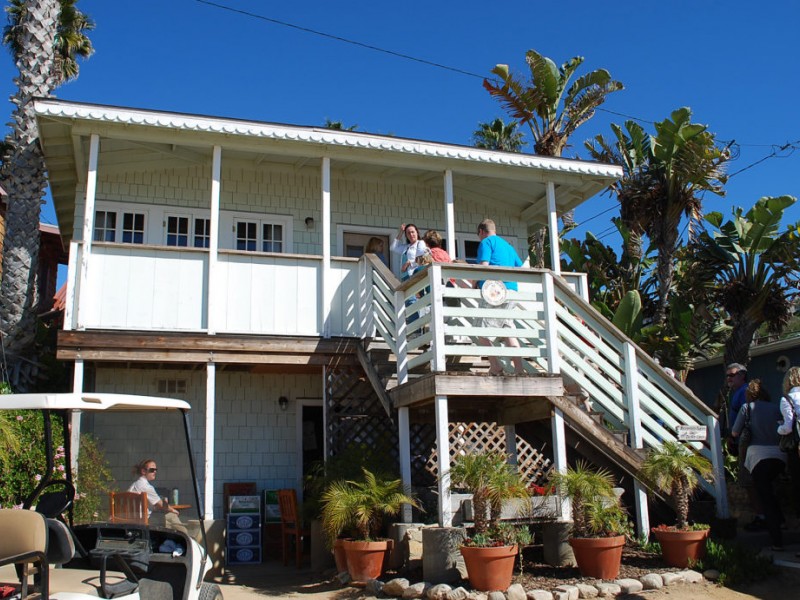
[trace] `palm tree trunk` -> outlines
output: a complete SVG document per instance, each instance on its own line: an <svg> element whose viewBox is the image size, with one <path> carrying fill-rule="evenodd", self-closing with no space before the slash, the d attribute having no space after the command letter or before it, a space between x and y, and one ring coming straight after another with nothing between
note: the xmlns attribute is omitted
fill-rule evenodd
<svg viewBox="0 0 800 600"><path fill-rule="evenodd" d="M8 195L8 206L3 254L2 281L0 285L0 320L7 357L12 364L9 370L14 372L13 363L31 353L36 323L36 282L38 267L40 209L46 187L46 174L43 156L38 143L38 130L34 113L33 98L40 96L49 96L56 85L53 75L55 38L60 6L59 0L27 0L26 13L22 22L21 49L15 61L19 70L18 91L11 100L17 107L13 115L13 129L8 141L11 148L4 162L2 175L3 185Z"/></svg>

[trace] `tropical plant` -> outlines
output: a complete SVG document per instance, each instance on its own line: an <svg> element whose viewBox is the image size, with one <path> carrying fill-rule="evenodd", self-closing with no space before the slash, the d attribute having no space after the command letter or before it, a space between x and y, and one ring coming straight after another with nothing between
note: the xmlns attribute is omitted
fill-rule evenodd
<svg viewBox="0 0 800 600"><path fill-rule="evenodd" d="M552 471L550 477L559 494L570 499L573 523L572 536L577 538L600 537L628 534L630 530L630 523L614 491L615 482L612 474L604 469L593 469L584 461L579 461L575 467L570 467L564 472Z"/></svg>
<svg viewBox="0 0 800 600"><path fill-rule="evenodd" d="M512 152L520 152L522 148L525 144L522 133L518 131L518 122L512 121L507 124L500 118L496 118L492 121L487 123L483 122L479 123L478 128L473 133L472 142L475 147L479 148Z"/></svg>
<svg viewBox="0 0 800 600"><path fill-rule="evenodd" d="M13 0L8 8L9 24L4 30L3 39L13 56L20 75L15 80L19 88L12 100L16 107L12 117L13 129L6 141L9 149L4 157L0 179L8 195L3 258L2 279L0 286L0 320L4 325L4 341L7 360L14 365L21 365L21 369L11 368L12 372L28 371L31 363L24 360L30 352L35 333L36 275L38 271L39 223L40 210L46 187L46 176L43 156L39 143L33 101L36 97L48 97L57 86L78 73L77 57L91 54L91 45L84 33L93 27L92 21L75 8L76 0ZM23 377L19 384L28 385Z"/></svg>
<svg viewBox="0 0 800 600"><path fill-rule="evenodd" d="M358 131L358 125L356 124L349 126L345 126L342 121L334 121L327 118L325 120L324 127L329 129L345 131Z"/></svg>
<svg viewBox="0 0 800 600"><path fill-rule="evenodd" d="M639 472L640 479L651 487L668 495L668 500L677 517L676 528L682 530L688 527L689 502L692 494L699 484L700 479L710 479L713 473L713 468L709 460L680 442L664 441L661 446L650 448Z"/></svg>
<svg viewBox="0 0 800 600"><path fill-rule="evenodd" d="M511 118L530 128L535 154L559 157L567 147L569 138L578 127L590 119L609 94L623 89L623 85L613 79L606 69L597 69L578 78L570 85L573 76L584 61L584 57L574 57L559 67L550 59L530 49L526 54L526 60L530 73L530 82L525 81L510 72L509 65L499 64L491 71L499 80L484 78L483 85L490 95L498 100ZM532 266L544 266L545 255L544 232L540 230L531 237L531 248ZM575 227L571 211L561 217L565 231Z"/></svg>
<svg viewBox="0 0 800 600"><path fill-rule="evenodd" d="M357 480L343 480L332 482L322 494L322 527L331 542L345 530L354 529L359 540L372 540L380 538L384 517L398 515L404 504L419 508L416 499L409 493L404 492L401 479L391 479L362 468L363 479Z"/></svg>
<svg viewBox="0 0 800 600"><path fill-rule="evenodd" d="M800 281L800 222L788 225L785 230L780 231L781 223L786 210L797 202L793 196L762 197L745 214L741 207L732 208L733 219L723 222L721 213L713 212L706 215L706 221L717 230L702 233L696 243L691 246L692 266L698 280L705 280L712 297L729 315L732 331L725 345L724 364L749 362L749 350L754 335L764 323L770 331L779 332L787 325L794 312L794 303Z"/></svg>

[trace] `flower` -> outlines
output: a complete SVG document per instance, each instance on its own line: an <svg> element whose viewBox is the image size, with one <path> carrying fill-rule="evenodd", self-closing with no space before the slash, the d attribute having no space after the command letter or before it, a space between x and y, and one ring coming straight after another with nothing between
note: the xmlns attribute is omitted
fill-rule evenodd
<svg viewBox="0 0 800 600"><path fill-rule="evenodd" d="M41 482L42 476L40 474L36 474L34 477L35 481L39 482L40 480Z"/></svg>
<svg viewBox="0 0 800 600"><path fill-rule="evenodd" d="M18 420L16 421L23 421L23 419L24 419L22 415L17 415L16 419Z"/></svg>

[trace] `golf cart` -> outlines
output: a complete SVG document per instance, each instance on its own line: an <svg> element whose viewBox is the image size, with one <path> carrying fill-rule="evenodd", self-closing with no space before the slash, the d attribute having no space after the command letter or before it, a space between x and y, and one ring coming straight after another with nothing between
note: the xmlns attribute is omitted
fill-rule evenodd
<svg viewBox="0 0 800 600"><path fill-rule="evenodd" d="M211 567L191 444L187 402L177 399L105 393L62 393L56 394L13 394L0 396L0 410L35 410L43 413L47 464L46 474L23 504L22 510L0 509L0 565L15 565L20 599L24 600L35 591L41 599L76 600L98 598L129 600L223 600L219 586L202 581ZM185 532L138 522L103 521L72 526L72 504L76 493L69 468L65 469L65 479L53 480L54 455L51 417L56 414L64 420L65 463L70 466L69 425L71 415L77 411L88 415L111 411L165 413L161 422L171 413L182 418L197 517L199 542ZM1 572L0 580L8 581L8 568ZM28 582L33 574L33 588Z"/></svg>

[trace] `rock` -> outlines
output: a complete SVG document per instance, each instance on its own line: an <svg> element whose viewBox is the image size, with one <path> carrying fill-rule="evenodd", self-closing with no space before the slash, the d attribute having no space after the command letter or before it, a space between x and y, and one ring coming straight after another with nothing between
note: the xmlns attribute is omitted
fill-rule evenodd
<svg viewBox="0 0 800 600"><path fill-rule="evenodd" d="M459 587L451 590L447 595L446 600L466 600L469 596L469 592L463 587Z"/></svg>
<svg viewBox="0 0 800 600"><path fill-rule="evenodd" d="M581 583L577 583L575 586L579 589L579 598L585 599L596 598L599 594L598 590L595 586Z"/></svg>
<svg viewBox="0 0 800 600"><path fill-rule="evenodd" d="M692 570L685 570L679 574L683 576L686 583L701 583L704 579L702 574L696 571Z"/></svg>
<svg viewBox="0 0 800 600"><path fill-rule="evenodd" d="M627 594L631 594L639 592L643 589L643 584L639 580L635 579L619 579L614 582L619 585L622 593Z"/></svg>
<svg viewBox="0 0 800 600"><path fill-rule="evenodd" d="M345 571L338 574L337 574L336 578L342 586L343 585L348 585L352 579L347 571Z"/></svg>
<svg viewBox="0 0 800 600"><path fill-rule="evenodd" d="M682 583L685 581L684 576L680 573L662 573L662 578L664 586L669 586Z"/></svg>
<svg viewBox="0 0 800 600"><path fill-rule="evenodd" d="M419 582L409 586L403 593L402 599L403 598L407 600L412 599L424 598L426 594L429 584L423 582Z"/></svg>
<svg viewBox="0 0 800 600"><path fill-rule="evenodd" d="M598 590L599 596L615 596L621 593L621 587L615 583L598 582L594 585Z"/></svg>
<svg viewBox="0 0 800 600"><path fill-rule="evenodd" d="M507 600L527 600L526 593L524 587L520 584L512 584L506 591Z"/></svg>
<svg viewBox="0 0 800 600"><path fill-rule="evenodd" d="M451 586L444 584L437 584L433 585L427 590L426 595L429 600L446 600L447 596L452 590Z"/></svg>
<svg viewBox="0 0 800 600"><path fill-rule="evenodd" d="M662 588L664 584L661 575L653 573L649 573L641 577L641 581L644 590L658 589Z"/></svg>
<svg viewBox="0 0 800 600"><path fill-rule="evenodd" d="M388 596L401 597L410 584L409 580L404 578L394 578L385 583L383 589L383 593Z"/></svg>
<svg viewBox="0 0 800 600"><path fill-rule="evenodd" d="M526 594L528 600L553 600L553 595L550 591L542 590L528 590Z"/></svg>
<svg viewBox="0 0 800 600"><path fill-rule="evenodd" d="M468 596L468 600L487 600L487 594L484 594L486 593L479 591L475 590L471 592L470 592Z"/></svg>
<svg viewBox="0 0 800 600"><path fill-rule="evenodd" d="M554 598L560 598L560 600L578 600L579 596L579 589L574 585L560 585L553 590ZM560 596L556 595L557 592L561 594Z"/></svg>
<svg viewBox="0 0 800 600"><path fill-rule="evenodd" d="M488 595L488 600L505 600L505 595L503 592L497 591L491 591Z"/></svg>
<svg viewBox="0 0 800 600"><path fill-rule="evenodd" d="M720 575L720 571L713 569L708 570L704 571L703 575L705 579L710 581L715 582L719 579Z"/></svg>
<svg viewBox="0 0 800 600"><path fill-rule="evenodd" d="M366 593L375 596L379 596L383 590L384 584L382 581L375 579L370 579L366 582L365 589Z"/></svg>

